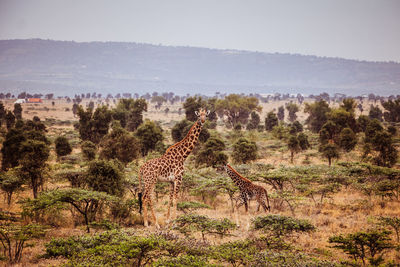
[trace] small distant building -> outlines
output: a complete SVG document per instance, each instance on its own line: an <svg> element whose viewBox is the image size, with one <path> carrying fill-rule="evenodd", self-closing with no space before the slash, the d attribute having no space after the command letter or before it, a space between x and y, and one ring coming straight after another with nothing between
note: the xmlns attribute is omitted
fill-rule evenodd
<svg viewBox="0 0 400 267"><path fill-rule="evenodd" d="M13 103L15 104L19 104L26 103L26 100L24 99L18 99Z"/></svg>
<svg viewBox="0 0 400 267"><path fill-rule="evenodd" d="M42 99L38 98L28 98L26 102L27 103L43 103Z"/></svg>

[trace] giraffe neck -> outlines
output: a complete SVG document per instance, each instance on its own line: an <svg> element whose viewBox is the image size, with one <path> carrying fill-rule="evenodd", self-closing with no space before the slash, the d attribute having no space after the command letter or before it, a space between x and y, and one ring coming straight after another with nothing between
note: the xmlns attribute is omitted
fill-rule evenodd
<svg viewBox="0 0 400 267"><path fill-rule="evenodd" d="M193 149L198 139L203 126L203 124L200 119L196 121L196 122L191 128L184 139L183 139L174 145L167 149L165 155L171 155L173 154L179 158L183 159L184 160L186 159Z"/></svg>
<svg viewBox="0 0 400 267"><path fill-rule="evenodd" d="M245 184L251 183L251 181L246 178L242 176L234 169L229 165L227 163L227 172L230 177L237 186L240 187L244 185Z"/></svg>

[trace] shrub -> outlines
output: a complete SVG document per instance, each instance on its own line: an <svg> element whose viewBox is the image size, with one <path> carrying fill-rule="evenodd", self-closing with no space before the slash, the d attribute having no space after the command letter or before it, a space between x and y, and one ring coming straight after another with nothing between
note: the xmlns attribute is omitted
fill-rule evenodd
<svg viewBox="0 0 400 267"><path fill-rule="evenodd" d="M233 147L233 151L232 155L233 159L236 163L246 163L257 158L257 151L258 149L256 143L249 140L243 137L241 137L234 143Z"/></svg>
<svg viewBox="0 0 400 267"><path fill-rule="evenodd" d="M155 149L157 143L162 141L163 139L162 129L160 126L153 122L147 120L147 121L138 127L135 133L135 136L139 139L141 146L142 155L145 156L150 151Z"/></svg>
<svg viewBox="0 0 400 267"><path fill-rule="evenodd" d="M198 209L205 208L210 209L211 207L203 203L189 201L187 202L181 202L177 203L177 209L183 211L186 215L186 213L191 212Z"/></svg>
<svg viewBox="0 0 400 267"><path fill-rule="evenodd" d="M204 164L207 166L211 166L215 167L222 164L226 163L228 158L226 154L222 151L225 149L225 145L223 141L220 139L216 137L210 137L202 147L199 152L196 158L196 163L197 165Z"/></svg>
<svg viewBox="0 0 400 267"><path fill-rule="evenodd" d="M85 158L90 161L94 159L95 159L96 154L96 150L97 150L96 146L93 142L89 141L83 141L81 144L81 149L84 156L84 158Z"/></svg>
<svg viewBox="0 0 400 267"><path fill-rule="evenodd" d="M271 215L256 217L252 222L256 231L260 229L278 238L292 234L294 232L311 232L315 230L315 228L309 221L281 215L269 214Z"/></svg>
<svg viewBox="0 0 400 267"><path fill-rule="evenodd" d="M71 153L72 151L72 149L70 143L69 143L67 138L62 136L60 136L55 139L55 145L57 157L65 156Z"/></svg>

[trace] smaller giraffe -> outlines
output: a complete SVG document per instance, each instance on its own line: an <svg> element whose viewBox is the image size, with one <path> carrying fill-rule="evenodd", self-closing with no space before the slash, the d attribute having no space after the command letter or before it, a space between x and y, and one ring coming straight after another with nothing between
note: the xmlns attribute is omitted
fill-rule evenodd
<svg viewBox="0 0 400 267"><path fill-rule="evenodd" d="M246 214L248 211L248 203L250 200L255 198L258 203L257 210L258 212L261 205L265 211L270 211L269 198L267 192L265 188L259 185L254 184L248 179L242 176L232 167L228 163L224 168L227 173L233 181L239 188L240 194L239 198L240 202L237 206L237 211L241 205L245 205ZM265 204L267 200L268 205Z"/></svg>

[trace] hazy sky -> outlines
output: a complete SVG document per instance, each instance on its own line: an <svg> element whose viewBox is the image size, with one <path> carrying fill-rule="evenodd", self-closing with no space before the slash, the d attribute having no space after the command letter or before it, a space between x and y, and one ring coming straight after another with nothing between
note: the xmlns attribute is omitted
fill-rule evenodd
<svg viewBox="0 0 400 267"><path fill-rule="evenodd" d="M59 40L90 41L120 41L230 49L270 52L293 53L377 61L400 61L400 0L279 0L275 1L261 0L145 0L141 1L131 0L25 0L0 0L0 39L15 39L38 38Z"/></svg>

